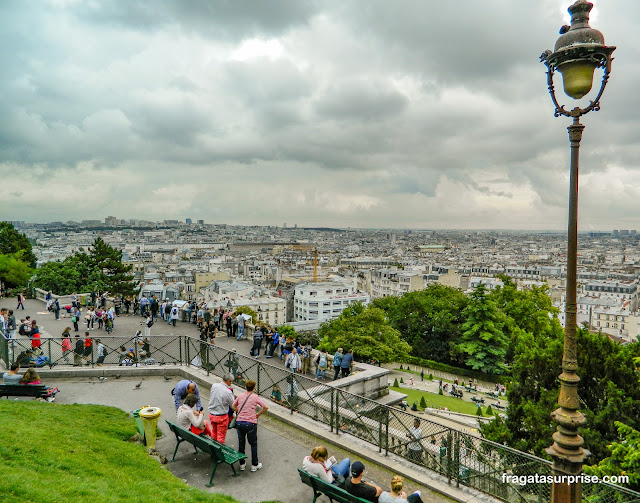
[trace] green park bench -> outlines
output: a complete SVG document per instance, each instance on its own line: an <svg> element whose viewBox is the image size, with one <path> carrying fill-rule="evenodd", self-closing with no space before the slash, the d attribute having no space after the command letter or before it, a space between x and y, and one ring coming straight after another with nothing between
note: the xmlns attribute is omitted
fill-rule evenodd
<svg viewBox="0 0 640 503"><path fill-rule="evenodd" d="M176 435L177 443L174 452L173 457L171 461L175 460L176 453L181 442L186 441L194 445L196 453L200 450L210 455L213 461L213 467L207 488L213 485L212 481L218 465L224 463L230 465L233 471L233 476L236 476L236 471L233 463L246 459L247 456L236 451L228 446L221 444L207 436L199 436L173 423L166 421L171 431Z"/></svg>
<svg viewBox="0 0 640 503"><path fill-rule="evenodd" d="M335 485L326 482L312 475L300 468L297 468L302 482L313 489L313 503L315 503L317 498L322 494L323 494L329 498L331 502L346 503L369 503L368 500L363 499L356 496L352 495L345 490Z"/></svg>
<svg viewBox="0 0 640 503"><path fill-rule="evenodd" d="M0 384L0 396L10 397L11 396L19 396L41 398L39 397L46 398L47 394L47 387L44 385L5 384L4 384Z"/></svg>

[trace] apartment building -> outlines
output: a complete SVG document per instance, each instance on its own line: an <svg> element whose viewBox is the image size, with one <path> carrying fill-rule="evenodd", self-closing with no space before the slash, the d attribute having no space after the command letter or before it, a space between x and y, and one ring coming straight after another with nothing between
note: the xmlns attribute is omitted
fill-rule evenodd
<svg viewBox="0 0 640 503"><path fill-rule="evenodd" d="M293 321L305 321L337 318L345 307L356 302L360 302L366 305L371 301L369 294L359 291L353 283L339 282L323 282L321 283L306 283L297 285L294 290L294 306Z"/></svg>

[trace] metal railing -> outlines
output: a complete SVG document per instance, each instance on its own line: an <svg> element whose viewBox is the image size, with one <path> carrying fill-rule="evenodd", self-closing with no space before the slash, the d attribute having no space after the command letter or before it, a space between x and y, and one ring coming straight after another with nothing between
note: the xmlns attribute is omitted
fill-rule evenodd
<svg viewBox="0 0 640 503"><path fill-rule="evenodd" d="M530 483L523 485L503 481L503 475L520 476L548 476L552 475L550 462L532 455L474 436L351 393L279 367L217 347L193 337L155 335L148 338L150 351L142 352L143 337L109 336L98 336L108 352L103 365L161 365L170 363L196 366L219 376L230 371L236 378L236 384L242 385L249 379L257 383L255 392L288 408L291 412L305 415L328 426L331 431L339 435L348 434L370 443L386 455L390 453L445 476L450 484L467 486L509 503L550 502L551 485L547 483ZM640 494L614 484L583 484L583 503L640 503ZM41 366L72 365L76 338L72 338L72 349L65 354L61 349L62 338L43 338L39 356ZM8 364L14 361L30 342L26 339L18 339L16 348L11 348L6 339L0 337L0 356ZM95 342L87 353L75 357L76 364L94 366L98 364L97 350ZM422 433L418 440L411 438L412 428L417 419Z"/></svg>

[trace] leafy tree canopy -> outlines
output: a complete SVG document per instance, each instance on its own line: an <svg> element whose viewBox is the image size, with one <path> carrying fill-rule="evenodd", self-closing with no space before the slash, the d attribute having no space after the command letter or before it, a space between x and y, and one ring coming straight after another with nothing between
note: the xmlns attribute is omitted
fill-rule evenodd
<svg viewBox="0 0 640 503"><path fill-rule="evenodd" d="M247 306L241 306L237 308L236 307L235 311L237 315L244 314L250 315L252 324L255 325L258 323L258 315L256 311L251 308Z"/></svg>
<svg viewBox="0 0 640 503"><path fill-rule="evenodd" d="M34 286L62 295L66 295L76 292L99 291L128 295L133 293L134 289L133 275L131 271L132 267L121 262L122 252L106 244L101 238L97 238L89 252L78 252L62 261L45 263L37 269L33 278Z"/></svg>
<svg viewBox="0 0 640 503"><path fill-rule="evenodd" d="M36 268L36 258L32 251L32 245L28 238L23 234L17 231L11 223L4 221L0 223L0 254L7 255L13 255L15 259L19 259L26 263L30 268Z"/></svg>
<svg viewBox="0 0 640 503"><path fill-rule="evenodd" d="M355 355L360 358L377 360L384 363L401 360L407 356L411 349L410 345L400 338L400 333L390 325L383 310L374 306L366 307L358 302L347 307L338 318L324 323L319 327L319 334L321 338L320 346L333 354L340 346L346 351L353 350Z"/></svg>
<svg viewBox="0 0 640 503"><path fill-rule="evenodd" d="M487 294L485 286L481 282L472 293L470 301L463 313L467 320L462 327L462 342L455 348L463 357L466 364L473 369L492 374L503 374L507 369L505 358L507 351L508 341L503 329L506 322L506 317L498 308L495 302Z"/></svg>
<svg viewBox="0 0 640 503"><path fill-rule="evenodd" d="M391 326L400 332L402 337L412 348L411 354L418 357L448 363L452 363L451 348L453 344L458 342L462 334L461 327L464 321L462 313L469 301L462 291L435 283L422 290L408 293L398 297L385 297L374 300L373 305L384 310Z"/></svg>
<svg viewBox="0 0 640 503"><path fill-rule="evenodd" d="M17 253L18 254L0 254L0 279L8 289L17 288L23 288L26 284L32 274L33 270L30 266L18 257L21 254Z"/></svg>

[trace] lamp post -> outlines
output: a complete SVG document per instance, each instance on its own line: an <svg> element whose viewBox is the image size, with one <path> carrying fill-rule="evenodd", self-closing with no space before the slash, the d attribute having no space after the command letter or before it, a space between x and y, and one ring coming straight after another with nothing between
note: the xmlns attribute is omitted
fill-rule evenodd
<svg viewBox="0 0 640 503"><path fill-rule="evenodd" d="M555 107L554 117L564 116L572 118L573 122L568 128L570 144L570 173L568 235L564 346L558 403L560 407L550 415L557 424L557 430L553 435L554 444L545 450L553 459L553 470L554 480L551 499L553 503L581 503L581 482L568 483L568 479L561 480L558 476L577 476L581 474L583 461L591 453L582 447L584 442L577 429L585 422L585 417L579 410L577 363L576 314L578 175L579 147L584 127L580 122L580 117L591 111L600 109L600 99L608 80L611 69L613 47L604 45L604 37L600 32L589 27L589 13L594 5L584 0L578 0L568 9L571 15L571 26L563 26L553 52L545 51L540 58L547 67L547 80L549 92ZM603 68L603 76L600 88L594 100L584 108L576 107L569 111L559 104L555 94L553 77L556 70L562 73L565 94L574 99L580 99L591 90L595 68Z"/></svg>

